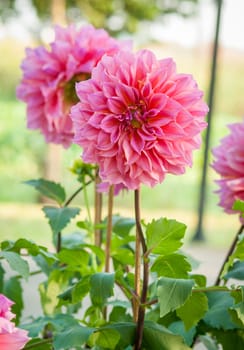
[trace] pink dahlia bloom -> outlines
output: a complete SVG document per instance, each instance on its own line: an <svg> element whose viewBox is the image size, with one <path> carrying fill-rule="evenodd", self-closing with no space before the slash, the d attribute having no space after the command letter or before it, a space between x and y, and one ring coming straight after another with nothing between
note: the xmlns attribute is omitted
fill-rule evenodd
<svg viewBox="0 0 244 350"><path fill-rule="evenodd" d="M27 335L27 331L15 327L14 323L13 323L8 320L4 318L0 317L0 349L3 350L19 350L24 348L25 344L29 341L29 337Z"/></svg>
<svg viewBox="0 0 244 350"><path fill-rule="evenodd" d="M83 147L83 160L88 163L95 163L99 165L101 180L110 185L116 185L130 189L137 189L141 183L152 186L163 181L166 173L181 174L185 172L185 166L192 166L192 151L200 146L201 140L200 133L206 126L204 117L209 109L202 99L202 95L191 75L177 74L175 64L172 59L157 60L152 52L145 49L134 54L130 52L120 52L112 57L104 56L97 66L93 69L91 79L78 83L76 89L80 102L71 108L71 116L74 124L75 132L74 142Z"/></svg>
<svg viewBox="0 0 244 350"><path fill-rule="evenodd" d="M231 132L227 136L222 139L218 147L214 148L212 152L215 158L212 166L221 177L219 180L215 180L219 187L220 188L216 191L220 197L219 205L224 208L227 213L237 213L232 210L233 205L236 200L244 200L244 121L241 123L236 123L228 126Z"/></svg>
<svg viewBox="0 0 244 350"><path fill-rule="evenodd" d="M0 293L0 350L18 350L22 349L29 340L29 338L27 334L28 332L24 330L17 328L14 323L10 321L15 316L10 310L10 308L14 303L6 297Z"/></svg>
<svg viewBox="0 0 244 350"><path fill-rule="evenodd" d="M42 46L34 49L27 48L26 53L26 57L22 62L23 77L21 82L17 89L17 97L27 103L27 126L31 129L40 129L44 135L47 142L52 142L61 144L65 147L70 146L73 136L73 126L69 115L70 107L78 101L75 91L75 82L85 80L90 77L91 71L105 53L110 56L115 53L120 49L130 48L130 44L126 42L120 42L112 38L103 29L96 29L91 26L86 26L78 30L72 25L67 28L55 27L55 39L50 46L50 51Z"/></svg>

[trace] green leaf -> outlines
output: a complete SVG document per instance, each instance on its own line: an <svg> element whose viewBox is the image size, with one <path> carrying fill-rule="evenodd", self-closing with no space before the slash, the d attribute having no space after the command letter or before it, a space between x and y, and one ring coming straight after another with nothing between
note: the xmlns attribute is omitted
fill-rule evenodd
<svg viewBox="0 0 244 350"><path fill-rule="evenodd" d="M75 208L68 207L60 208L48 206L44 206L42 210L44 211L45 215L49 220L49 224L55 236L65 228L72 218L79 214L80 210L81 209L73 207Z"/></svg>
<svg viewBox="0 0 244 350"><path fill-rule="evenodd" d="M60 205L62 205L66 198L66 196L64 188L58 183L43 179L32 179L34 180L25 181L24 183L28 185L32 186L44 196L49 198L55 201Z"/></svg>
<svg viewBox="0 0 244 350"><path fill-rule="evenodd" d="M168 313L168 312L176 310L179 307L184 304L191 294L192 293L192 289L194 285L194 280L178 279L166 278L161 278L158 282L157 295L159 299L160 309L160 317L162 317Z"/></svg>
<svg viewBox="0 0 244 350"><path fill-rule="evenodd" d="M54 316L47 316L39 317L36 319L31 321L31 323L26 324L22 324L21 327L27 330L28 330L29 336L33 338L33 337L37 337L39 334L43 332L43 330L47 324L52 324L56 332L61 332L66 329L72 327L79 325L78 321L72 316L68 314L57 314Z"/></svg>
<svg viewBox="0 0 244 350"><path fill-rule="evenodd" d="M62 236L62 247L64 247L68 249L73 249L77 248L77 247L85 242L85 235L80 231L78 232L73 232Z"/></svg>
<svg viewBox="0 0 244 350"><path fill-rule="evenodd" d="M225 331L221 330L216 330L212 329L211 332L217 340L222 346L222 350L243 350L244 348L244 333L243 329L235 330L229 330Z"/></svg>
<svg viewBox="0 0 244 350"><path fill-rule="evenodd" d="M7 296L8 298L14 302L14 304L11 308L12 312L16 315L16 324L18 324L21 317L22 311L24 306L23 302L22 293L22 287L18 278L14 277L11 277L4 283L3 294Z"/></svg>
<svg viewBox="0 0 244 350"><path fill-rule="evenodd" d="M243 302L236 304L231 308L229 310L230 313L233 321L235 323L242 328L244 327L244 302Z"/></svg>
<svg viewBox="0 0 244 350"><path fill-rule="evenodd" d="M231 320L230 315L228 311L228 309L233 307L234 305L234 300L230 295L228 292L224 292L218 291L220 292L208 292L207 294L209 306L209 309L205 315L204 318L205 323L210 326L218 329L222 328L226 330L233 329L236 327Z"/></svg>
<svg viewBox="0 0 244 350"><path fill-rule="evenodd" d="M60 295L64 289L65 288L67 288L68 279L70 278L70 273L64 270L60 270L56 269L50 273L48 280L44 282L39 285L39 289L41 298L41 303L45 314L50 315L55 312L60 300L59 301L58 295Z"/></svg>
<svg viewBox="0 0 244 350"><path fill-rule="evenodd" d="M58 296L59 298L74 304L81 302L83 298L87 295L90 289L90 276L84 276L80 281L70 288Z"/></svg>
<svg viewBox="0 0 244 350"><path fill-rule="evenodd" d="M244 285L242 285L237 287L239 288L231 291L231 295L234 299L236 304L242 302L244 302Z"/></svg>
<svg viewBox="0 0 244 350"><path fill-rule="evenodd" d="M5 271L2 266L0 261L0 292L4 291L3 290L4 284L4 277Z"/></svg>
<svg viewBox="0 0 244 350"><path fill-rule="evenodd" d="M118 216L113 216L113 232L118 235L122 237L129 235L130 231L135 224L135 219L131 218L125 218Z"/></svg>
<svg viewBox="0 0 244 350"><path fill-rule="evenodd" d="M158 276L161 276L175 278L187 278L188 276L188 272L191 271L191 265L186 261L186 257L180 254L171 254L169 255L163 256L159 256L154 262L151 268L151 271L156 272L157 272Z"/></svg>
<svg viewBox="0 0 244 350"><path fill-rule="evenodd" d="M192 274L189 276L193 279L194 279L196 285L201 288L202 287L206 287L207 281L207 279L205 275L197 274Z"/></svg>
<svg viewBox="0 0 244 350"><path fill-rule="evenodd" d="M58 257L60 261L60 262L66 265L66 270L72 270L76 271L82 270L83 274L85 271L89 271L89 262L90 256L88 252L84 250L72 249L63 249L58 253Z"/></svg>
<svg viewBox="0 0 244 350"><path fill-rule="evenodd" d="M47 257L40 254L37 254L39 255L33 257L33 259L37 265L38 266L41 268L42 272L48 276L50 276L49 275L53 269L54 268L53 263L58 259L52 260L50 262L49 258L45 258Z"/></svg>
<svg viewBox="0 0 244 350"><path fill-rule="evenodd" d="M85 276L73 287L72 292L72 301L73 303L77 303L81 301L88 293L90 289L90 276Z"/></svg>
<svg viewBox="0 0 244 350"><path fill-rule="evenodd" d="M179 249L183 245L181 240L184 236L186 228L184 224L180 223L175 220L169 220L165 218L162 218L158 220L154 220L147 225L146 229L147 245L149 250L156 254L167 255L173 253Z"/></svg>
<svg viewBox="0 0 244 350"><path fill-rule="evenodd" d="M92 225L91 222L86 219L85 220L76 222L77 227L81 228L83 230L88 232L89 233L93 232L94 230Z"/></svg>
<svg viewBox="0 0 244 350"><path fill-rule="evenodd" d="M29 323L25 323L21 325L24 330L25 328L28 332L28 334L31 338L38 337L43 330L45 326L49 321L50 318L45 316L46 317L38 317L37 319L33 320Z"/></svg>
<svg viewBox="0 0 244 350"><path fill-rule="evenodd" d="M116 330L120 335L120 339L118 344L116 348L116 350L123 350L125 349L132 344L134 344L135 336L135 330L136 326L135 323L129 322L118 322L102 327L104 328L108 328L114 330Z"/></svg>
<svg viewBox="0 0 244 350"><path fill-rule="evenodd" d="M200 335L199 338L200 342L204 344L207 349L208 350L219 350L219 349L218 345L214 339L207 335Z"/></svg>
<svg viewBox="0 0 244 350"><path fill-rule="evenodd" d="M227 262L224 267L224 272L223 270L222 276L225 275L233 264L235 260L237 260L244 261L244 234L240 235L239 239L233 254L230 256Z"/></svg>
<svg viewBox="0 0 244 350"><path fill-rule="evenodd" d="M25 238L21 238L14 242L6 241L4 242L6 246L5 247L6 250L10 250L16 252L16 253L20 253L21 249L26 249L30 255L36 255L38 254L40 250L39 246L30 240L24 239Z"/></svg>
<svg viewBox="0 0 244 350"><path fill-rule="evenodd" d="M84 248L89 251L89 250L96 255L100 262L101 263L103 263L105 260L105 254L104 250L101 249L101 248L94 245L88 244L82 244L77 247L78 248Z"/></svg>
<svg viewBox="0 0 244 350"><path fill-rule="evenodd" d="M28 278L29 274L29 266L26 260L25 260L18 254L14 252L6 251L1 251L0 254L0 258L1 256L7 260L10 266L13 270L18 272L20 275L26 279Z"/></svg>
<svg viewBox="0 0 244 350"><path fill-rule="evenodd" d="M98 326L104 325L104 319L101 308L96 306L95 306L92 305L87 308L86 308L84 316L84 321L91 326L96 327L100 327Z"/></svg>
<svg viewBox="0 0 244 350"><path fill-rule="evenodd" d="M123 287L124 287L124 290L125 294L129 300L131 297L131 293L127 291L130 290L134 288L135 275L134 274L130 272L126 273L123 271L123 267L120 266L120 268L116 269L115 276L116 282Z"/></svg>
<svg viewBox="0 0 244 350"><path fill-rule="evenodd" d="M190 348L186 345L181 337L172 333L166 328L158 324L147 321L145 323L143 335L143 349L148 350L184 350L189 350Z"/></svg>
<svg viewBox="0 0 244 350"><path fill-rule="evenodd" d="M238 200L236 200L233 205L232 209L238 211L242 212L244 215L244 201Z"/></svg>
<svg viewBox="0 0 244 350"><path fill-rule="evenodd" d="M51 339L47 339L44 341L43 339L39 338L33 338L35 339L31 339L26 345L26 347L30 347L36 350L52 350L53 348L52 344L52 340ZM23 350L25 349L24 347Z"/></svg>
<svg viewBox="0 0 244 350"><path fill-rule="evenodd" d="M227 274L225 276L224 274L224 279L229 279L231 278L240 280L244 280L244 261L236 261L233 265L229 270Z"/></svg>
<svg viewBox="0 0 244 350"><path fill-rule="evenodd" d="M91 341L91 343L106 349L115 349L116 346L120 339L120 335L116 330L107 328L101 328L99 329L93 333L89 340L89 345Z"/></svg>
<svg viewBox="0 0 244 350"><path fill-rule="evenodd" d="M109 297L113 296L114 279L115 279L114 273L96 273L91 276L90 283L90 294L93 305L99 306L100 307L104 306L104 305Z"/></svg>
<svg viewBox="0 0 244 350"><path fill-rule="evenodd" d="M6 241L2 242L2 245L6 248L3 248L3 250L12 251L20 254L21 250L27 250L29 255L36 256L40 254L41 255L46 259L49 264L51 264L58 260L57 259L55 255L55 254L48 252L46 247L40 246L31 241L26 239L21 238L14 242L10 241Z"/></svg>
<svg viewBox="0 0 244 350"><path fill-rule="evenodd" d="M65 290L65 291L58 295L58 298L64 301L68 301L71 304L77 304L81 302L83 298L87 295L90 289L90 284L89 279L90 281L90 276L84 276L80 281L76 283L71 287Z"/></svg>
<svg viewBox="0 0 244 350"><path fill-rule="evenodd" d="M123 265L129 265L134 266L134 256L133 252L130 249L123 247L119 248L115 249L117 250L112 251L111 256L112 258L118 262Z"/></svg>
<svg viewBox="0 0 244 350"><path fill-rule="evenodd" d="M184 324L181 320L171 323L168 327L168 329L175 334L177 334L181 336L184 340L187 345L190 346L192 345L194 338L196 334L196 327L193 327L187 331L186 330Z"/></svg>
<svg viewBox="0 0 244 350"><path fill-rule="evenodd" d="M208 299L204 293L193 293L187 300L184 305L182 305L178 310L177 308L176 313L181 319L184 322L186 330L188 330L197 324L205 314L207 312L208 308Z"/></svg>
<svg viewBox="0 0 244 350"><path fill-rule="evenodd" d="M86 343L91 334L93 333L95 329L93 328L85 327L78 325L74 325L76 326L69 327L65 330L61 332L58 332L54 337L54 341L53 345L55 350L65 350L69 350L74 347L79 347L83 344Z"/></svg>
<svg viewBox="0 0 244 350"><path fill-rule="evenodd" d="M131 321L132 319L131 314L130 316L127 312L127 308L126 308L122 306L114 306L109 316L109 321L112 322L124 322Z"/></svg>

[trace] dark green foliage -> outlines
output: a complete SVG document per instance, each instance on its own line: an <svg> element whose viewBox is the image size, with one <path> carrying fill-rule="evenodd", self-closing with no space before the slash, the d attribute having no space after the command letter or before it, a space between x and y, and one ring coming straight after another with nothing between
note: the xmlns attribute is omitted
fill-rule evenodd
<svg viewBox="0 0 244 350"><path fill-rule="evenodd" d="M58 206L47 206L43 208L54 236L55 253L52 248L38 245L32 241L22 238L14 242L8 240L1 242L0 261L0 291L16 302L12 310L16 313L16 324L20 322L23 309L23 292L20 280L32 278L32 274L42 273L43 279L38 286L43 314L22 325L33 339L25 347L52 350L88 349L99 350L132 350L135 344L137 324L133 320L133 307L135 300L135 220L117 215L112 218L112 230L110 260L113 265L109 272L104 272L107 218L99 226L103 234L101 248L92 244L94 227L88 218L78 222L78 226L82 231L67 233L63 235L62 231L79 212L79 208L73 208L65 204L65 191L61 185L40 179L28 183L39 191L56 201ZM219 344L226 350L230 350L235 338L235 349L242 349L244 336L244 287L206 286L206 279L204 275L190 274L193 264L179 249L182 247L186 226L175 220L161 218L142 225L143 234L145 238L146 249L142 258L144 265L148 264L150 272L150 281L145 302L141 306L146 309L141 350L186 350L194 347L195 341L200 341L211 350L217 350ZM243 237L240 236L234 252L225 266L224 282L233 277L242 279L243 247ZM9 278L6 270L6 263L15 275ZM30 257L37 263L34 271L31 267Z"/></svg>

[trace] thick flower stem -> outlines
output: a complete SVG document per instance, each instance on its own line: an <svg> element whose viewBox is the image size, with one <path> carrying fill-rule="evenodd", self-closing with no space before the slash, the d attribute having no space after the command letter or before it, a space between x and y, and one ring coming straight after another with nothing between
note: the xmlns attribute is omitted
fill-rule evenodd
<svg viewBox="0 0 244 350"><path fill-rule="evenodd" d="M243 231L244 229L244 225L242 224L235 237L232 243L224 261L221 267L216 280L215 284L216 286L220 285L221 280L221 276L224 270L225 265L230 257L234 251L240 235Z"/></svg>
<svg viewBox="0 0 244 350"><path fill-rule="evenodd" d="M136 230L136 234L135 251L135 294L139 299L141 287L141 280L140 282L141 276L141 250L140 237L138 231L139 230ZM135 298L133 298L133 313L134 321L136 322L138 321L139 305L138 300Z"/></svg>
<svg viewBox="0 0 244 350"><path fill-rule="evenodd" d="M110 270L110 250L111 246L112 228L112 222L113 206L114 188L114 186L110 186L108 200L108 208L107 227L106 245L105 248L105 272L109 272Z"/></svg>
<svg viewBox="0 0 244 350"><path fill-rule="evenodd" d="M102 193L99 193L97 190L97 186L100 182L101 181L99 176L100 175L96 174L95 181L95 193L94 204L95 202L94 209L95 212L94 221L95 230L94 235L94 241L96 246L100 247L101 245L102 238L101 235L101 229L97 226L101 223L102 213Z"/></svg>
<svg viewBox="0 0 244 350"><path fill-rule="evenodd" d="M59 253L61 249L62 245L62 233L60 232L58 232L57 237L56 248L56 252Z"/></svg>
<svg viewBox="0 0 244 350"><path fill-rule="evenodd" d="M136 337L134 350L140 350L142 342L143 336L144 323L145 313L145 308L143 304L146 304L149 275L149 264L147 254L147 248L146 244L141 225L140 212L140 194L139 190L135 190L135 212L136 226L137 234L136 239L139 239L142 248L143 256L143 279L142 290L141 294L137 320ZM140 264L140 259L139 262Z"/></svg>
<svg viewBox="0 0 244 350"><path fill-rule="evenodd" d="M109 189L108 202L108 208L107 227L107 231L105 247L105 272L107 272L107 274L110 270L110 252L111 248L112 228L112 222L113 206L114 188L113 184ZM108 308L104 307L103 312L104 319L106 320L107 316L107 309Z"/></svg>

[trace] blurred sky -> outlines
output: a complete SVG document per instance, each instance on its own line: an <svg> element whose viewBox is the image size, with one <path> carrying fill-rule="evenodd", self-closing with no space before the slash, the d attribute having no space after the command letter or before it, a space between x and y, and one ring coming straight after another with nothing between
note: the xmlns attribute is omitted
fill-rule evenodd
<svg viewBox="0 0 244 350"><path fill-rule="evenodd" d="M217 1L211 0L201 0L198 14L196 17L188 19L184 19L176 15L168 16L163 24L156 23L152 26L151 30L158 40L173 42L182 45L191 47L196 46L200 43L204 44L212 41L216 23L216 6L213 4ZM244 51L244 23L243 19L244 9L244 0L223 0L222 14L221 21L220 42L223 46Z"/></svg>
<svg viewBox="0 0 244 350"><path fill-rule="evenodd" d="M167 16L162 23L156 22L149 25L141 24L139 33L135 35L135 40L141 42L153 38L165 42L171 42L185 46L193 47L199 45L208 43L212 41L215 26L216 16L215 0L201 0L200 4L199 13L195 18L185 19L175 15ZM240 50L244 52L244 23L243 19L244 9L244 0L223 0L223 11L221 24L220 41L223 46ZM35 27L38 31L38 20L35 14L28 5L28 0L18 0L18 5L22 14L20 18L11 20L7 26L0 26L0 38L9 35L14 36L20 40L28 40L31 32ZM42 38L48 41L49 32L47 29L42 31Z"/></svg>

